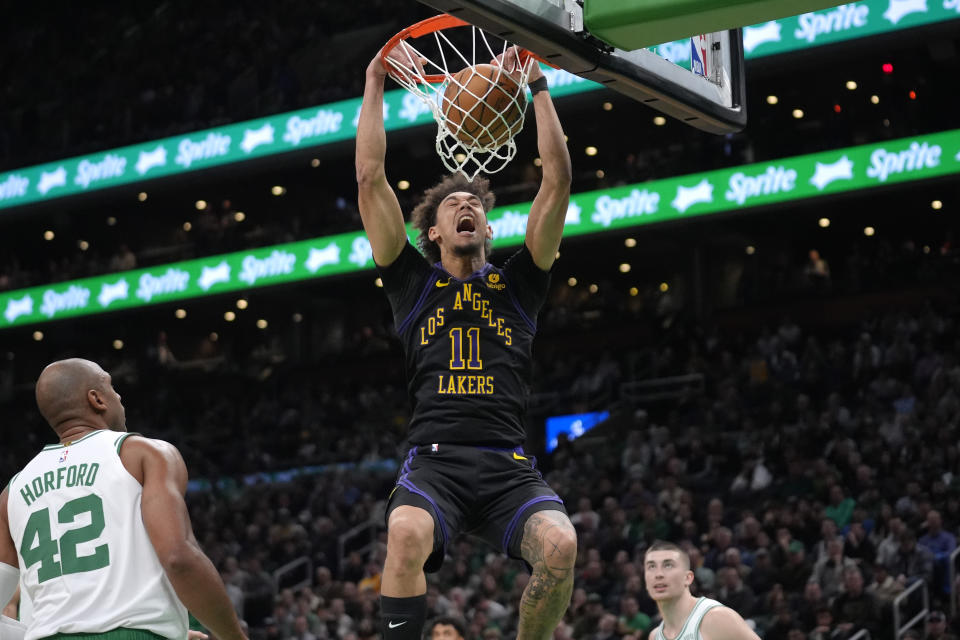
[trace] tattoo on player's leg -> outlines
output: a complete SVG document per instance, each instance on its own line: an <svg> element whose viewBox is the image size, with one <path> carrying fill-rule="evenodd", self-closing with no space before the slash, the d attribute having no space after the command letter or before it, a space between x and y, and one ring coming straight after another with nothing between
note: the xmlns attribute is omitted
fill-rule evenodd
<svg viewBox="0 0 960 640"><path fill-rule="evenodd" d="M576 534L566 515L558 511L542 511L534 514L527 520L521 545L522 556L531 565L533 572L520 602L520 619L517 640L540 639L550 638L554 629L568 607L573 587L573 571L576 558Z"/></svg>

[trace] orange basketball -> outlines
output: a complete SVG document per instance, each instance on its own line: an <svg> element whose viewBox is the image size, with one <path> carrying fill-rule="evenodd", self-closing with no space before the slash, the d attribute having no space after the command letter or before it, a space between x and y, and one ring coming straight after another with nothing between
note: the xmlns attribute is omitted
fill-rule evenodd
<svg viewBox="0 0 960 640"><path fill-rule="evenodd" d="M503 145L521 129L527 99L520 85L498 66L481 64L472 67L468 67L455 74L443 93L442 108L448 128L465 146L473 148L490 149Z"/></svg>

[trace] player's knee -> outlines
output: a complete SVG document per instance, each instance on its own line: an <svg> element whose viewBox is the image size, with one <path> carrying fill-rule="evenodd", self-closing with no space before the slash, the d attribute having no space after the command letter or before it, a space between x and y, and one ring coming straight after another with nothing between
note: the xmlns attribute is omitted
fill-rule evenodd
<svg viewBox="0 0 960 640"><path fill-rule="evenodd" d="M553 569L572 569L576 561L577 549L577 537L575 529L564 514L554 511L545 511L532 515L525 525L525 532L522 544L524 559L531 564L535 572L548 565Z"/></svg>
<svg viewBox="0 0 960 640"><path fill-rule="evenodd" d="M433 525L432 516L420 509L409 512L402 512L398 509L391 515L388 530L388 542L387 553L388 557L401 564L422 565L433 549Z"/></svg>
<svg viewBox="0 0 960 640"><path fill-rule="evenodd" d="M554 534L554 538L552 542L556 547L556 553L562 562L567 563L571 566L575 563L577 554L577 537L576 532L572 525L559 528Z"/></svg>

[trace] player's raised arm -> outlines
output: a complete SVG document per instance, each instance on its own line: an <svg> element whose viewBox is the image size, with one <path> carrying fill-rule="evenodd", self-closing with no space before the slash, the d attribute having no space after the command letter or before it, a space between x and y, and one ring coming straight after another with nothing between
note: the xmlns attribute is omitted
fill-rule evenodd
<svg viewBox="0 0 960 640"><path fill-rule="evenodd" d="M180 600L218 640L244 640L245 637L221 579L213 564L200 548L194 536L184 498L187 482L187 471L182 458L176 448L164 442L142 438L128 438L121 450L121 458L125 466L142 484L141 512L144 525L166 575Z"/></svg>
<svg viewBox="0 0 960 640"><path fill-rule="evenodd" d="M367 68L364 92L357 130L355 160L359 210L371 247L375 262L382 267L391 264L401 252L407 241L403 216L399 203L385 176L386 135L384 127L383 104L386 70L378 52Z"/></svg>
<svg viewBox="0 0 960 640"><path fill-rule="evenodd" d="M710 610L705 614L700 629L701 640L759 640L759 636L750 628L742 617L734 609L719 606Z"/></svg>
<svg viewBox="0 0 960 640"><path fill-rule="evenodd" d="M548 271L553 264L560 242L569 201L572 176L571 162L563 130L546 86L546 80L536 61L530 60L531 69L528 79L528 85L533 93L533 102L537 131L538 149L542 164L542 179L540 188L532 204L527 225L525 243L538 267Z"/></svg>

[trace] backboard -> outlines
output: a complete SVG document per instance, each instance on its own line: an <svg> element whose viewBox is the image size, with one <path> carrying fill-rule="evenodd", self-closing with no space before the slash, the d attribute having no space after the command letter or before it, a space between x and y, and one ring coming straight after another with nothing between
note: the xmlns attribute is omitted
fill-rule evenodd
<svg viewBox="0 0 960 640"><path fill-rule="evenodd" d="M491 34L530 50L554 66L599 83L699 129L720 134L742 130L746 123L745 91L742 42L740 28L717 32L702 40L707 48L704 52L709 60L707 74L699 75L676 65L646 49L627 51L616 48L591 35L584 26L583 7L575 0L418 0L423 4L471 23Z"/></svg>

